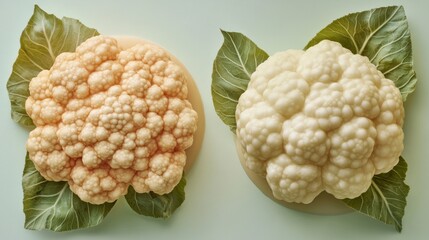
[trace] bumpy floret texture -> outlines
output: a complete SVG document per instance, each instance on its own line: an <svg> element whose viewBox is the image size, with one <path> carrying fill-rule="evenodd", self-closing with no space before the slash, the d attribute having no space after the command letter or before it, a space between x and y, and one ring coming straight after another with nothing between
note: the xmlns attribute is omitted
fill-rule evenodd
<svg viewBox="0 0 429 240"><path fill-rule="evenodd" d="M30 96L26 102L26 110L36 126L30 134L27 144L27 150L38 171L48 180L57 181L68 181L71 189L84 201L96 204L114 201L126 193L130 185L139 193L152 191L158 194L169 193L181 179L186 160L185 150L192 145L193 137L197 124L197 115L187 98L187 81L184 69L174 62L166 51L152 44L140 44L125 50L120 49L115 39L103 36L98 36L89 39L83 43L72 53L63 53L58 56L50 70L45 70L32 79L29 86Z"/></svg>
<svg viewBox="0 0 429 240"><path fill-rule="evenodd" d="M248 168L257 173L264 175L276 198L290 202L309 203L324 190L340 199L357 197L368 189L374 175L390 171L398 162L403 146L403 124L404 112L401 94L392 81L386 78L366 57L352 53L335 42L325 40L307 50L290 50L278 53L268 58L264 63L260 64L252 75L247 89L240 97L236 112L237 128L237 139L245 153L243 157Z"/></svg>

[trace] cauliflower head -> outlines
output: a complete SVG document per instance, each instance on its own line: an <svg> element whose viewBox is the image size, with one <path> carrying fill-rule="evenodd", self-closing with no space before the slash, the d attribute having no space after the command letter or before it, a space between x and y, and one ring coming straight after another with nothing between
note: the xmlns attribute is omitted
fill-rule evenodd
<svg viewBox="0 0 429 240"><path fill-rule="evenodd" d="M122 51L113 37L97 36L84 41L74 52L61 53L56 59L51 69L41 71L29 84L30 97L26 101L26 110L36 126L30 133L26 146L31 160L44 178L54 181L68 181L71 190L84 201L94 204L114 201L126 193L130 185L139 193L152 191L158 194L169 193L180 181L186 161L185 149L192 145L193 137L197 124L197 115L187 98L187 80L184 73L184 69L171 59L170 55L163 49L150 43L140 44Z"/></svg>
<svg viewBox="0 0 429 240"><path fill-rule="evenodd" d="M398 162L403 148L403 124L404 112L401 94L392 81L386 78L366 57L352 53L336 42L325 40L307 50L290 50L277 53L258 66L252 75L247 90L241 95L236 109L237 131L237 139L245 152L244 159L247 167L254 172L264 175L275 197L288 202L309 203L322 191L326 191L339 199L358 197L369 188L373 175L390 171Z"/></svg>

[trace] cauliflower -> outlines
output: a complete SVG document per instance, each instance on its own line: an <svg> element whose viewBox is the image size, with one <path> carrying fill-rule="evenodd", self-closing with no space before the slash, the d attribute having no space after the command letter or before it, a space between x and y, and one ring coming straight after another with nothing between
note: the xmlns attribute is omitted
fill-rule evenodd
<svg viewBox="0 0 429 240"><path fill-rule="evenodd" d="M386 78L366 57L352 53L335 42L325 40L305 51L299 50L290 50L278 53L268 58L264 63L260 64L252 75L247 89L240 97L236 111L237 128L236 132L239 143L245 152L244 159L248 168L257 173L264 175L275 197L288 202L311 203L320 192L325 191L340 199L357 197L367 190L371 184L371 180L374 175L390 171L398 162L403 146L403 124L404 112L401 94L392 81Z"/></svg>
<svg viewBox="0 0 429 240"><path fill-rule="evenodd" d="M180 181L186 161L185 149L192 145L197 123L197 115L187 98L187 80L181 67L171 59L166 51L152 44L140 44L122 51L114 38L97 36L84 41L73 53L63 53L58 56L50 70L44 70L31 80L29 87L30 95L26 102L26 110L36 126L30 134L26 145L30 158L43 177L52 181L68 181L71 190L87 203L98 204L114 201L126 193L130 185L139 193L152 191L158 194L169 193Z"/></svg>

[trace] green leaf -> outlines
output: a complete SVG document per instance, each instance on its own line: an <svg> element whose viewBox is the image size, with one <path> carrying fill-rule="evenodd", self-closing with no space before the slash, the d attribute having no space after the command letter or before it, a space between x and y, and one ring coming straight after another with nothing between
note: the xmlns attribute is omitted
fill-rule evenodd
<svg viewBox="0 0 429 240"><path fill-rule="evenodd" d="M18 56L13 66L12 72L7 83L7 87L11 104L11 116L13 120L24 126L31 127L35 127L32 121L25 111L25 102L29 94L28 87L29 83L33 77L37 76L40 71L50 68L53 64L54 60L60 53L74 51L79 44L91 37L99 34L96 30L85 26L77 20L65 17L61 20L51 14L47 14L35 4L34 12L22 34L20 40L21 45Z"/></svg>
<svg viewBox="0 0 429 240"><path fill-rule="evenodd" d="M212 82L211 89L213 102L216 112L223 122L230 127L231 131L235 132L236 125L235 116L236 105L241 94L246 90L251 74L255 71L257 66L268 58L268 54L266 53L248 38L240 33L221 31L224 37L224 42L217 55L213 65Z"/></svg>
<svg viewBox="0 0 429 240"><path fill-rule="evenodd" d="M397 231L401 233L402 227L402 218L404 214L404 210L406 205L406 197L410 189L404 182L406 176L407 166L406 161L400 156L399 162L390 172L374 176L371 186L367 191L357 198L353 199L345 199L342 201L354 209L384 223L394 225Z"/></svg>
<svg viewBox="0 0 429 240"><path fill-rule="evenodd" d="M323 29L307 44L306 49L326 39L338 42L351 51L368 57L373 64L384 74L386 78L391 79L400 90L404 101L410 93L414 91L417 80L413 66L411 40L407 20L403 6L392 6L390 7L384 7L356 13L350 14L336 20Z"/></svg>
<svg viewBox="0 0 429 240"><path fill-rule="evenodd" d="M94 205L83 201L71 191L67 182L58 182L48 181L41 176L30 159L27 152L22 184L24 192L24 201L23 199L25 218L25 229L38 230L46 229L59 232L85 228L95 226L101 223L104 218L109 212L116 202L98 205Z"/></svg>
<svg viewBox="0 0 429 240"><path fill-rule="evenodd" d="M139 214L152 217L165 219L169 218L178 207L184 202L185 198L185 192L186 180L184 176L182 176L181 180L171 192L167 194L161 195L156 194L152 192L146 193L138 193L130 186L127 193L125 197L129 205L133 210Z"/></svg>

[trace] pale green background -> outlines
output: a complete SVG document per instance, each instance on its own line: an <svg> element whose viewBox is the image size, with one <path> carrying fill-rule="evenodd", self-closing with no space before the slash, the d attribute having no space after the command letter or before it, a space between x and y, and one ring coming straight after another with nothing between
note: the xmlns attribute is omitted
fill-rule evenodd
<svg viewBox="0 0 429 240"><path fill-rule="evenodd" d="M228 0L206 1L91 1L87 0L61 1L57 0L35 1L47 12L75 18L107 35L133 35L154 41L164 46L183 61L193 75L202 95L206 117L206 133L199 159L188 176L187 199L173 217L167 221L153 219L137 215L121 200L101 225L90 229L64 233L38 232L23 229L24 217L22 210L21 174L23 169L27 132L12 121L9 116L10 107L6 89L6 84L19 48L19 37L33 11L33 1L1 1L0 6L0 135L1 166L0 171L0 240L97 239L309 239L429 239L428 175L429 167L428 124L429 82L425 79L429 78L429 29L428 4L424 1L284 1L232 1ZM409 97L406 103L405 143L406 147L403 155L409 163L407 182L411 187L404 219L404 228L401 234L396 233L393 228L356 213L334 216L320 216L301 213L280 206L265 197L249 180L240 166L229 129L218 119L213 108L210 91L212 63L222 42L220 29L243 32L269 53L292 48L302 48L315 33L336 18L349 13L392 4L404 4L412 35L415 67L419 79L417 91Z"/></svg>

